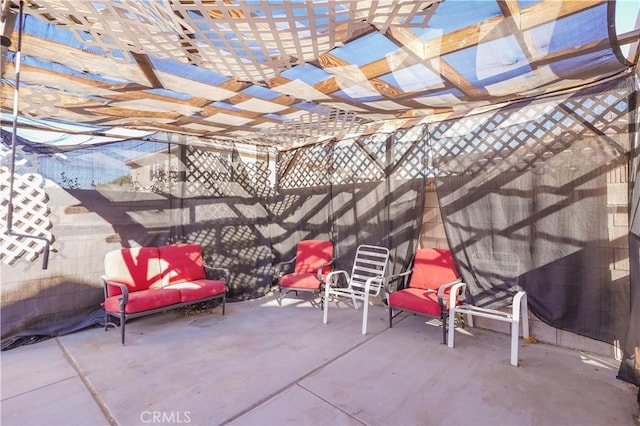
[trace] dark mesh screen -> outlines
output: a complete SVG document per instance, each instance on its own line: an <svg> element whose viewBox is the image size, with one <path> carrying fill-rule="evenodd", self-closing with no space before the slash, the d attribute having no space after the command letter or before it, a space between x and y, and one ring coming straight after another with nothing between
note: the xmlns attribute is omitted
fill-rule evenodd
<svg viewBox="0 0 640 426"><path fill-rule="evenodd" d="M228 267L232 272L229 295L232 301L264 296L273 287L273 264L292 257L300 239L331 239L335 244L336 268L349 270L358 244L384 245L392 250L390 272L404 271L416 249L422 221L427 177L437 179L437 190L448 241L474 304L504 306L517 288L527 290L532 311L549 325L608 342L620 341L625 357L619 376L637 382L639 291L638 149L638 126L635 79L607 84L577 93L522 103L485 113L384 133L343 139L281 152L266 147L219 143L200 146L138 141L66 149L21 142L18 160L31 170L17 170L21 174L35 172L44 178L38 193L48 197L45 213L53 239L51 265L45 274L32 264L42 254L35 247L17 246L1 253L4 268L14 268L3 279L2 338L65 333L100 318L86 311L95 310L103 298L98 278L105 252L125 246L149 246L184 241L201 243L206 263ZM612 235L611 221L629 221L631 233ZM630 202L610 200L625 193L630 187ZM617 271L617 265L627 261L628 271ZM623 192L613 190L611 185L623 186Z"/></svg>
<svg viewBox="0 0 640 426"><path fill-rule="evenodd" d="M625 217L626 204L622 209L614 205L625 203L627 176L617 176L620 170L625 170L629 160L630 143L636 132L630 121L629 99L633 92L627 83L598 87L596 95L587 91L568 96L521 104L482 115L434 125L430 130L438 170L437 189L448 239L473 304L494 307L506 305L516 290L526 289L531 310L543 321L555 327L610 343L625 341L629 319L630 287L637 287L638 278L616 270L616 266L627 259L628 236L625 230L616 236L613 221Z"/></svg>

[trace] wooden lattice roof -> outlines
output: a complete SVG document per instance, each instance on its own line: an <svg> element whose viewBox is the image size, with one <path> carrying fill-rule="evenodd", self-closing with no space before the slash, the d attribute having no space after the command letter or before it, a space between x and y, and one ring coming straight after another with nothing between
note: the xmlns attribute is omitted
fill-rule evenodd
<svg viewBox="0 0 640 426"><path fill-rule="evenodd" d="M19 33L19 1L2 2L3 35L8 46L3 47L1 101L4 126L14 107L17 46L21 45L21 59L18 114L30 120L22 126L44 127L66 122L91 126L81 131L98 135L123 129L191 135L202 139L244 140L284 148L346 133L360 132L388 123L413 122L469 113L476 110L579 87L633 72L637 64L640 29L637 3L628 1L491 0L479 1L430 0L390 0L256 1L220 0L108 1L40 0L24 2L24 22Z"/></svg>

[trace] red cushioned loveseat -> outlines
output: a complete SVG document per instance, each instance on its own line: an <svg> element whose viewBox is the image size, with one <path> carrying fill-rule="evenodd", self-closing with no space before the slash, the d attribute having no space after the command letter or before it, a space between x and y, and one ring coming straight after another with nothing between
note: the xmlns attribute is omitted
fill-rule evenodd
<svg viewBox="0 0 640 426"><path fill-rule="evenodd" d="M223 316L225 312L226 294L226 286L229 281L230 273L228 269L216 267L206 267L203 262L200 244L175 244L159 247L147 247L125 248L107 253L105 257L105 272L103 276L105 299L103 303L105 310L105 329L108 328L110 316L119 318L122 344L125 344L125 324L128 319L147 315L214 299L221 299ZM208 279L206 271L222 277L218 279Z"/></svg>

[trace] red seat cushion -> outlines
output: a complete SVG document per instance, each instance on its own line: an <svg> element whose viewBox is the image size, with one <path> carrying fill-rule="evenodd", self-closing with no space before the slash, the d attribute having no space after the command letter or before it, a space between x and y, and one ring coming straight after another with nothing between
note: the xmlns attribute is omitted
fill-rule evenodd
<svg viewBox="0 0 640 426"><path fill-rule="evenodd" d="M317 240L303 240L298 243L296 254L296 263L294 272L299 273L311 273L316 274L319 267L330 262L333 254L333 245L331 241ZM331 270L331 265L323 268L322 274L328 274Z"/></svg>
<svg viewBox="0 0 640 426"><path fill-rule="evenodd" d="M184 303L219 295L225 292L225 283L222 281L202 279L197 281L176 283L165 287L165 289L170 289L179 290L181 297L180 301Z"/></svg>
<svg viewBox="0 0 640 426"><path fill-rule="evenodd" d="M291 273L293 274L288 274L281 277L280 282L280 287L289 287L305 289L315 290L320 288L320 282L317 278L317 273Z"/></svg>
<svg viewBox="0 0 640 426"><path fill-rule="evenodd" d="M159 288L162 286L160 265L158 258L158 249L154 247L137 247L135 248L124 248L107 253L104 260L105 274L109 280L126 285L131 292L153 288ZM113 296L121 294L119 288L112 286L108 286L108 296Z"/></svg>
<svg viewBox="0 0 640 426"><path fill-rule="evenodd" d="M408 287L422 289L432 289L436 290L441 286L454 281L460 277L455 267L452 256L450 251L445 249L426 248L418 250L416 253L413 265L413 269Z"/></svg>
<svg viewBox="0 0 640 426"><path fill-rule="evenodd" d="M396 308L405 309L417 312L436 317L439 317L441 313L441 309L437 299L437 292L432 290L413 288L408 288L403 290L397 291L389 294L388 297L389 306Z"/></svg>
<svg viewBox="0 0 640 426"><path fill-rule="evenodd" d="M193 281L201 279L206 279L203 263L200 245L196 244L177 244L159 247L159 255L164 284L165 286L176 283Z"/></svg>
<svg viewBox="0 0 640 426"><path fill-rule="evenodd" d="M388 294L388 302L391 307L408 310L436 317L440 316L442 309L438 302L437 291L441 286L448 284L458 279L459 275L455 267L450 250L442 249L428 248L418 250L415 256L408 288ZM449 293L448 288L445 294Z"/></svg>
<svg viewBox="0 0 640 426"><path fill-rule="evenodd" d="M154 289L142 290L129 293L129 297L128 302L125 308L125 313L135 313L149 310L174 304L179 303L181 299L181 295L180 291L173 289ZM115 313L120 312L120 305L119 300L122 296L118 295L107 298L104 303L104 307L106 311Z"/></svg>

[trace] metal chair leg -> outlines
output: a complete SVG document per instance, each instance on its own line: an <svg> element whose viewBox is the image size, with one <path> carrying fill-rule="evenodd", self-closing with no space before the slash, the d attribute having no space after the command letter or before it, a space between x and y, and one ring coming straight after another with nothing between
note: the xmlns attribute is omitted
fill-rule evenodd
<svg viewBox="0 0 640 426"><path fill-rule="evenodd" d="M121 341L122 345L125 345L125 322L126 324L125 318L125 314L121 312L120 317L121 337Z"/></svg>
<svg viewBox="0 0 640 426"><path fill-rule="evenodd" d="M442 325L443 340L443 344L447 345L447 317L446 319L448 312L444 309L442 309L441 312L440 317ZM454 326L451 324L449 324L449 328L450 327Z"/></svg>

